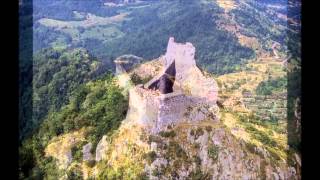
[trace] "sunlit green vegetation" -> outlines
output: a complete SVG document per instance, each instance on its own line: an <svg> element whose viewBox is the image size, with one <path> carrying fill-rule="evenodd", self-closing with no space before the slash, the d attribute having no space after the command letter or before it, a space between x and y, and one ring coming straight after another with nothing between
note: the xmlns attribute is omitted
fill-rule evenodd
<svg viewBox="0 0 320 180"><path fill-rule="evenodd" d="M53 171L57 172L53 169L48 169L48 166L54 164L46 163L50 160L44 157L44 149L52 138L84 127L93 127L91 131L87 134L87 140L93 143L93 149L95 149L98 142L104 134L110 134L114 130L118 128L121 122L125 118L128 100L121 93L121 89L116 86L112 76L109 74L94 81L91 81L77 88L72 95L68 104L63 106L60 111L50 113L41 125L36 133L30 138L25 140L20 148L20 167L22 170L24 177L28 177L33 173L37 173L37 175L42 177L46 176ZM81 155L80 147L75 147L73 150L75 157L78 161Z"/></svg>
<svg viewBox="0 0 320 180"><path fill-rule="evenodd" d="M155 151L150 151L152 152L148 152L145 156L145 160L146 159L149 165L155 160L157 156Z"/></svg>
<svg viewBox="0 0 320 180"><path fill-rule="evenodd" d="M152 78L151 76L145 77L141 77L135 73L134 72L131 76L131 80L134 84L138 85L136 84L144 84L148 82L148 81L152 79Z"/></svg>
<svg viewBox="0 0 320 180"><path fill-rule="evenodd" d="M216 159L217 161L219 151L219 147L218 147L215 145L210 145L208 148L208 156L215 161Z"/></svg>
<svg viewBox="0 0 320 180"><path fill-rule="evenodd" d="M287 78L285 77L279 77L281 78L273 79L269 79L266 81L262 81L258 86L256 90L256 93L259 95L270 95L276 92L282 91L287 89Z"/></svg>
<svg viewBox="0 0 320 180"><path fill-rule="evenodd" d="M31 130L36 129L49 112L54 112L59 110L64 105L68 104L69 98L72 94L74 90L78 89L80 85L98 77L104 70L102 64L89 54L86 50L80 48L71 50L63 49L45 49L34 55L33 70L33 79L32 84L33 88L32 95L32 102L33 106L32 117L32 121L29 119L24 126L23 129Z"/></svg>

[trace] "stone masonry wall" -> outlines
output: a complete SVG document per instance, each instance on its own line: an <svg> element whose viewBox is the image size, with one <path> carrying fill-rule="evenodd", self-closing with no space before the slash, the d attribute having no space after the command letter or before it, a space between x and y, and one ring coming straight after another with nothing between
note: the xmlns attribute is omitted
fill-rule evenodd
<svg viewBox="0 0 320 180"><path fill-rule="evenodd" d="M169 41L166 54L158 59L163 63L163 67L166 67L171 64L174 59L176 63L176 79L173 93L166 94L162 94L158 91L147 89L140 85L134 87L129 90L129 108L126 120L141 124L153 133L157 133L166 129L168 125L175 124L182 121L200 121L206 118L215 116L210 111L210 107L216 107L216 103L218 92L218 86L212 77L205 77L197 66L194 58L195 52L194 46L190 43L181 44L174 42L174 38L170 38ZM159 75L163 75L162 71Z"/></svg>

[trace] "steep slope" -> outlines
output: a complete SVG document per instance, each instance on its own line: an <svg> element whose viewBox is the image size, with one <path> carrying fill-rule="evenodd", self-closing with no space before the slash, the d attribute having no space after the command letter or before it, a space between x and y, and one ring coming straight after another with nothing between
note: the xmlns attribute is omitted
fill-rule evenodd
<svg viewBox="0 0 320 180"><path fill-rule="evenodd" d="M85 179L95 178L100 179L300 179L299 160L293 152L287 151L287 141L281 128L261 121L248 112L240 113L226 103L220 104L220 113L216 103L219 102L218 85L222 94L226 91L236 98L238 93L241 89L228 90L228 86L219 82L235 76L231 74L215 78L218 83L210 76L198 69L194 57L195 49L191 43L182 44L174 42L174 39L170 39L166 54L155 60L135 67L128 72L124 72L113 79L111 77L87 83L84 89L78 91L71 102L59 112L50 115L40 129L39 133L24 145L20 153L25 153L32 149L36 164L30 176L34 178L38 176L47 178L68 179L72 178ZM144 75L156 77L163 73L163 69L173 58L176 62L177 75L174 87L174 92L167 94L162 94L158 91L144 88L142 84L135 85L130 79L142 71ZM129 108L125 118L126 102L125 98L129 95ZM256 82L250 86L250 81L244 87L257 87ZM138 80L145 77L134 77ZM146 85L155 80L151 79ZM263 80L264 76L256 80ZM264 67L268 65L259 64Z"/></svg>
<svg viewBox="0 0 320 180"><path fill-rule="evenodd" d="M155 92L152 96L146 95L150 92L145 91L139 101L133 101L135 96L140 96L134 93L139 86L131 89L129 93L130 97L129 110L127 117L120 128L122 132L126 132L129 126L131 133L121 133L104 145L108 152L104 157L105 161L100 162L97 167L101 173L98 173L100 178L127 178L148 177L151 179L266 179L299 179L299 171L292 162L295 157L290 154L290 159L286 151L286 137L274 131L271 138L263 133L271 127L256 125L252 122L245 124L246 120L251 121L252 117L240 116L245 119L242 123L237 120L239 114L233 114L226 109L222 109L221 113L214 112L213 116L209 114L204 114L204 119L198 121L194 121L192 114L200 115L203 111L208 110L204 106L200 109L195 107L186 108L189 112L184 116L185 120L179 119L179 116L173 116L171 123L161 126L160 131L151 131L149 130L159 124L151 119L156 118L162 118L152 115L150 107L156 108L157 105L143 106L143 99L154 99L160 95ZM138 161L135 171L128 171L124 168L130 168L130 165L121 162L133 162ZM113 164L117 167L122 167L123 172L117 168L113 170ZM143 151L145 154L144 158L140 156ZM164 106L173 107L169 104L165 103ZM166 56L158 61L166 59ZM140 149L139 153L134 149ZM141 121L139 117L144 117Z"/></svg>
<svg viewBox="0 0 320 180"><path fill-rule="evenodd" d="M121 94L122 90L117 86L113 77L109 74L94 80L85 83L74 90L67 105L62 106L60 110L56 112L50 112L34 134L23 141L19 151L19 157L20 179L25 179L29 178L34 179L53 179L77 177L82 177L81 167L93 166L94 161L90 161L90 154L87 149L95 149L99 141L103 135L107 134L111 135L119 126L121 122L125 117L128 104L127 98ZM85 158L83 162L83 154Z"/></svg>
<svg viewBox="0 0 320 180"><path fill-rule="evenodd" d="M69 98L74 91L79 88L80 85L95 79L105 72L106 70L102 63L95 58L83 48L71 49L56 49L48 48L50 49L45 49L33 56L32 83L32 90L29 92L32 93L32 102L29 104L33 107L31 112L32 117L25 122L20 122L20 133L21 137L25 137L33 132L33 130L37 129L40 124L50 111L58 111L64 105L68 104Z"/></svg>

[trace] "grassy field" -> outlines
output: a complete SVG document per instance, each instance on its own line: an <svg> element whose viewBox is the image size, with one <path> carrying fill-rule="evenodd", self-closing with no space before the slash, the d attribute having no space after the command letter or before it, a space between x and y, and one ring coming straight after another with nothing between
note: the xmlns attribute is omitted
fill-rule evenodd
<svg viewBox="0 0 320 180"><path fill-rule="evenodd" d="M41 25L51 28L55 30L66 34L71 37L73 43L77 43L83 41L87 39L95 39L103 42L106 41L110 41L111 39L123 37L124 33L118 29L119 24L126 19L127 14L124 13L110 17L101 17L88 13L84 20L74 21L66 21L58 20L47 18L43 18L38 21ZM60 36L51 45L55 47L65 46L66 42L62 36ZM76 15L79 16L79 12L77 12Z"/></svg>
<svg viewBox="0 0 320 180"><path fill-rule="evenodd" d="M63 29L74 28L82 27L85 28L96 26L98 25L99 26L109 25L113 23L115 23L122 22L128 14L125 14L125 13L109 17L103 17L97 16L93 14L87 13L86 17L84 20L76 21L65 21L47 18L43 18L37 21L41 24L45 26L56 28L59 30Z"/></svg>

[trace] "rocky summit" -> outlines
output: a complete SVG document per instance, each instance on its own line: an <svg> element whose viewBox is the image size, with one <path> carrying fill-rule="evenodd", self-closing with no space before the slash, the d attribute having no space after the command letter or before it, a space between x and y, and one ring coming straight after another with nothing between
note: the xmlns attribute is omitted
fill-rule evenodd
<svg viewBox="0 0 320 180"><path fill-rule="evenodd" d="M140 168L144 175L152 179L298 179L298 173L295 168L284 159L262 145L253 145L248 139L235 137L234 130L230 131L227 127L231 117L227 116L220 117L219 109L217 105L218 86L212 77L208 77L198 68L194 57L195 49L191 43L177 43L170 37L166 54L152 62L157 67L157 73L149 71L149 76L153 75L152 79L144 84L132 85L128 88L129 100L129 108L126 118L122 123L118 133L113 138L112 142L107 142L105 136L98 145L99 149L96 153L97 160L118 168L123 167L123 162L136 162L135 168ZM160 79L172 63L174 63L176 72L173 88L173 92L163 94L158 89L146 88ZM122 72L129 77L132 72L140 72L139 68L148 67L143 65L128 72ZM97 168L95 174L105 170ZM144 152L132 151L132 147ZM148 74L146 70L144 76Z"/></svg>
<svg viewBox="0 0 320 180"><path fill-rule="evenodd" d="M116 61L117 75L114 83L121 87L123 95L129 98L127 114L116 131L111 134L105 134L98 139L96 144L89 142L87 135L90 131L88 127L53 138L45 149L45 156L55 158L59 170L70 171L81 171L83 179L89 179L93 177L97 179L142 179L146 178L154 180L167 179L269 179L299 179L300 158L292 153L286 153L286 145L282 142L283 137L276 132L268 131L269 135L265 135L265 126L252 125L247 122L251 118L238 115L227 109L222 105L218 105L218 86L215 79L197 67L195 56L195 47L190 43L177 43L172 36L169 40L166 53L155 60L140 64L136 63L142 59L129 55L119 57ZM72 175L64 174L62 180ZM99 85L109 85L103 82ZM93 84L89 84L93 89Z"/></svg>

